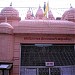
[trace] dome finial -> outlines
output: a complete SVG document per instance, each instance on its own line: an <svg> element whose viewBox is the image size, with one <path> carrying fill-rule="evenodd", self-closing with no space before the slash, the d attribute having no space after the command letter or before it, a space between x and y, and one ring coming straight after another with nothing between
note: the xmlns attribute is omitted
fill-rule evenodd
<svg viewBox="0 0 75 75"><path fill-rule="evenodd" d="M29 6L29 10L30 12L30 8Z"/></svg>
<svg viewBox="0 0 75 75"><path fill-rule="evenodd" d="M10 6L12 6L12 2L11 1Z"/></svg>
<svg viewBox="0 0 75 75"><path fill-rule="evenodd" d="M32 13L32 17L34 17L33 11L31 7Z"/></svg>
<svg viewBox="0 0 75 75"><path fill-rule="evenodd" d="M71 4L70 2L70 8L73 8Z"/></svg>
<svg viewBox="0 0 75 75"><path fill-rule="evenodd" d="M39 3L39 8L41 8L40 4Z"/></svg>

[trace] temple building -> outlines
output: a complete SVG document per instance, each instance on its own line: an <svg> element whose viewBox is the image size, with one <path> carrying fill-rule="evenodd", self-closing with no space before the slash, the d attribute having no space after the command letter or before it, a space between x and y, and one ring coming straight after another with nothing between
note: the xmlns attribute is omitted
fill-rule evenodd
<svg viewBox="0 0 75 75"><path fill-rule="evenodd" d="M44 13L40 6L37 11L35 16L34 17L32 13L29 9L27 12L26 16L24 20L21 20L21 17L19 17L19 14L18 10L17 10L11 6L10 7L6 7L1 10L0 15L0 75L75 75L75 8L70 8L69 10L65 11L60 19L58 17L58 20L55 19L51 11L51 9L48 13L48 17L44 16Z"/></svg>

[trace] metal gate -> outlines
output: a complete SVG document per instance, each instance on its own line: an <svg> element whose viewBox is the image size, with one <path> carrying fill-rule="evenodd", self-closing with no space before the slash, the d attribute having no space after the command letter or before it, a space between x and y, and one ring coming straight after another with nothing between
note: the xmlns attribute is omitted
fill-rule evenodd
<svg viewBox="0 0 75 75"><path fill-rule="evenodd" d="M75 63L75 54L74 45L70 44L65 45L67 44L24 44L26 45L22 44L21 47L21 67L20 71L21 75L75 75L75 65L74 67ZM46 63L47 62L54 62L54 65L51 65L47 66Z"/></svg>
<svg viewBox="0 0 75 75"><path fill-rule="evenodd" d="M51 67L37 66L32 67L34 66L31 67L27 66L21 66L21 73L20 71L21 75L75 75L75 66L57 66Z"/></svg>

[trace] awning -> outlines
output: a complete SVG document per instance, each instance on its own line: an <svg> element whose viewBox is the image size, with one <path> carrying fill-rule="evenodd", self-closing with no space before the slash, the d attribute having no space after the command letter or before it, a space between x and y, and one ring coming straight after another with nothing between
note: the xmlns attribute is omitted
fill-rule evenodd
<svg viewBox="0 0 75 75"><path fill-rule="evenodd" d="M4 69L5 71L5 69L10 70L12 67L12 63L10 63L0 62L0 70Z"/></svg>

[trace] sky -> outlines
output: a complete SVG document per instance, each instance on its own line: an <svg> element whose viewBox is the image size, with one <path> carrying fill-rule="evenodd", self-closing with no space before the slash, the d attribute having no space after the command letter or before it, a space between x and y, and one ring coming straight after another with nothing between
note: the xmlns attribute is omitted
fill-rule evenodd
<svg viewBox="0 0 75 75"><path fill-rule="evenodd" d="M0 10L4 8L2 7L6 7L10 6L11 1L12 2L12 6L16 8L20 13L20 15L23 19L24 18L26 13L30 6L31 7L38 7L36 8L32 8L33 13L35 14L39 6L39 4L42 8L44 6L44 2L47 2L45 3L49 2L49 10L51 10L55 18L56 17L61 17L62 15L65 11L66 10L70 8L70 4L73 5L71 6L75 8L75 0L0 0Z"/></svg>

